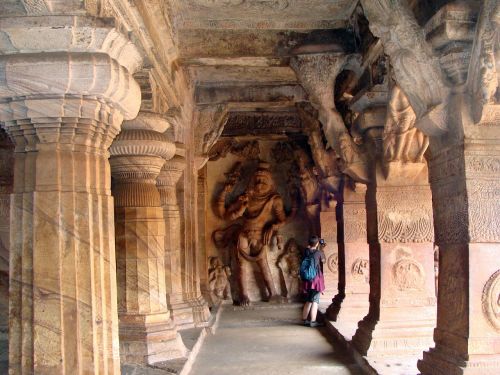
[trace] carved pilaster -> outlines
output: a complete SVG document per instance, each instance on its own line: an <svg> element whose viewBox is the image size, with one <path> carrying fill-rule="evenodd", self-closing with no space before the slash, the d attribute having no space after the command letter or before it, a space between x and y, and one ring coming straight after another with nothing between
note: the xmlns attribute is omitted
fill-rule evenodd
<svg viewBox="0 0 500 375"><path fill-rule="evenodd" d="M11 199L10 290L10 312L9 364L11 373L74 373L95 372L113 374L119 373L113 210L107 149L118 132L122 121L136 116L140 102L140 90L131 75L141 62L135 46L108 23L95 18L73 17L19 17L2 19L1 29L9 42L2 44L0 55L0 122L15 143L15 165L13 194Z"/></svg>
<svg viewBox="0 0 500 375"><path fill-rule="evenodd" d="M180 209L177 198L177 187L186 167L184 158L177 155L165 163L157 179L157 185L160 195L164 218L166 231L165 236L165 279L167 291L167 298L168 306L171 312L172 318L179 329L194 328L194 321L192 308L183 298L183 293L182 278L183 274L181 230L181 220Z"/></svg>
<svg viewBox="0 0 500 375"><path fill-rule="evenodd" d="M164 163L174 155L175 147L162 132L168 127L168 123L160 115L140 112L137 120L124 123L124 129L115 140L110 149L111 155L110 161L113 178L113 193L115 197L115 218L119 324L120 340L120 353L123 364L135 363L150 364L184 356L186 350L170 316L166 296L164 247L165 241L165 225L159 192L156 186L156 179Z"/></svg>

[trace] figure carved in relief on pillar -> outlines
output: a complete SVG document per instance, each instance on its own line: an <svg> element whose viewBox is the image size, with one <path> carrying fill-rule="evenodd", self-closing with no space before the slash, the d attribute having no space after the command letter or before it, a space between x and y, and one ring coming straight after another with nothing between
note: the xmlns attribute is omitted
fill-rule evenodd
<svg viewBox="0 0 500 375"><path fill-rule="evenodd" d="M237 239L235 251L235 257L237 266L236 273L239 289L239 305L246 306L250 304L248 289L248 278L250 263L255 262L261 271L269 296L269 300L280 301L280 297L277 293L272 277L267 257L272 237L277 234L278 229L285 224L286 216L282 198L276 191L268 163L260 162L257 169L251 178L245 192L238 196L226 209L225 202L226 196L232 189L233 181L229 181L219 197L217 210L220 217L232 221L241 220L236 233Z"/></svg>
<svg viewBox="0 0 500 375"><path fill-rule="evenodd" d="M384 159L388 162L394 161L411 162L423 162L423 156L428 147L429 143L428 137L415 127L416 115L407 98L403 91L398 86L394 84L391 90L383 136L384 148Z"/></svg>
<svg viewBox="0 0 500 375"><path fill-rule="evenodd" d="M324 191L318 179L318 173L315 167L309 166L309 159L304 150L298 149L294 151L296 162L298 167L299 187L301 195L306 211L310 228L309 229L310 235L316 235L320 233L319 218L321 207L321 200Z"/></svg>
<svg viewBox="0 0 500 375"><path fill-rule="evenodd" d="M210 268L208 273L209 279L209 285L213 300L217 301L229 299L231 295L229 278L231 275L231 271L229 266L225 266L218 257L210 257Z"/></svg>
<svg viewBox="0 0 500 375"><path fill-rule="evenodd" d="M290 298L298 295L299 289L299 276L301 253L299 246L295 239L292 238L286 243L284 252L278 257L277 262L277 266L281 271L283 279L285 283L286 289L286 297Z"/></svg>

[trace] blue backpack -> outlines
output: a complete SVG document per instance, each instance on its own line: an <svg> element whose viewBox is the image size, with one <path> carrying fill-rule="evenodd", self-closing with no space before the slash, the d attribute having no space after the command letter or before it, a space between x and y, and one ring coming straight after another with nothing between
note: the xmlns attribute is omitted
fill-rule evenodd
<svg viewBox="0 0 500 375"><path fill-rule="evenodd" d="M300 265L300 276L301 280L306 281L311 281L316 277L317 273L317 267L314 255L316 252L306 248L304 256Z"/></svg>

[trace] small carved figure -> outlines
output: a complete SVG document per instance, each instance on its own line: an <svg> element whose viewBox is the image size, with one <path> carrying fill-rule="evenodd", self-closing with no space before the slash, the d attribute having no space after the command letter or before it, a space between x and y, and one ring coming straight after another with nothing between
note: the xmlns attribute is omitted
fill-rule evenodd
<svg viewBox="0 0 500 375"><path fill-rule="evenodd" d="M416 115L407 98L403 91L396 84L392 88L389 101L385 126L383 135L384 147L384 157L386 161L422 162L424 154L429 144L428 137L415 127Z"/></svg>
<svg viewBox="0 0 500 375"><path fill-rule="evenodd" d="M212 295L213 300L224 300L229 299L231 295L230 288L229 278L231 275L231 271L229 266L224 266L218 257L212 256L209 261L210 262L209 277L209 284Z"/></svg>
<svg viewBox="0 0 500 375"><path fill-rule="evenodd" d="M255 262L261 270L265 285L268 291L270 300L280 300L275 287L267 259L267 254L269 250L272 237L276 234L279 228L284 225L286 218L282 198L276 191L268 163L260 162L245 192L237 197L233 203L226 208L224 203L226 196L232 188L234 182L230 182L222 191L218 201L218 213L223 219L234 221L241 218L242 222L237 234L238 239L235 251L235 258L237 266L237 278L239 286L239 305L246 306L250 304L247 281L249 270L250 262Z"/></svg>
<svg viewBox="0 0 500 375"><path fill-rule="evenodd" d="M298 243L292 238L286 243L284 252L278 257L277 261L277 265L281 271L283 278L285 282L286 290L286 297L290 298L291 297L298 294L299 286L299 275L301 252Z"/></svg>

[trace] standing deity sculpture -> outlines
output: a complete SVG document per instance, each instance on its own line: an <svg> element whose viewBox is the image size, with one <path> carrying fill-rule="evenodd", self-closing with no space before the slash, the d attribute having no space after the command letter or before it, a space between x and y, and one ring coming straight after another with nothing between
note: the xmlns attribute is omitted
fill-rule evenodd
<svg viewBox="0 0 500 375"><path fill-rule="evenodd" d="M270 301L280 301L281 297L277 293L267 258L272 238L285 223L286 219L282 197L276 192L269 164L260 161L257 169L252 176L248 185L244 192L226 207L225 203L227 194L233 189L235 183L234 172L230 177L218 198L216 211L219 217L235 223L239 220L239 225L233 225L227 228L238 228L231 231L237 239L233 254L236 265L236 274L239 290L239 305L246 306L250 304L248 289L248 280L251 264L256 263L261 272L268 295Z"/></svg>

